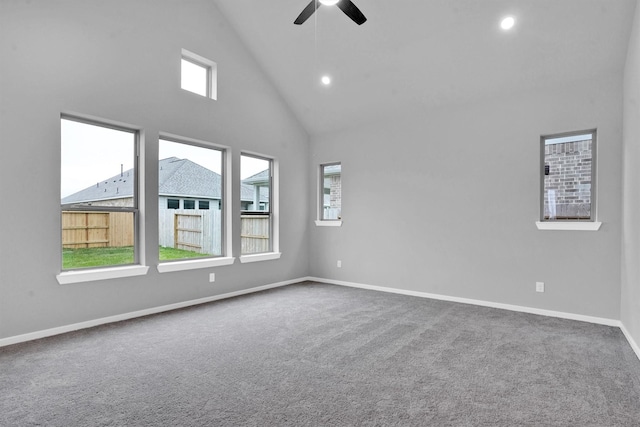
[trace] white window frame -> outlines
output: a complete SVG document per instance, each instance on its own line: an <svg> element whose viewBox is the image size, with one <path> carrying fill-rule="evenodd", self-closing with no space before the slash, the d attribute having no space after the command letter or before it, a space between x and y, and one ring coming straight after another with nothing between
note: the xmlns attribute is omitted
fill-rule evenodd
<svg viewBox="0 0 640 427"><path fill-rule="evenodd" d="M270 227L270 251L266 252L249 254L240 254L239 258L241 263L248 263L280 259L281 255L279 244L279 163L277 159L263 154L247 151L242 151L239 157L246 156L266 160L270 162L271 175L270 178L269 203ZM241 214L247 212L251 211L241 210ZM240 196L242 192L240 189Z"/></svg>
<svg viewBox="0 0 640 427"><path fill-rule="evenodd" d="M181 55L181 62L186 61L203 68L206 70L206 97L217 101L217 63L204 57L182 48ZM184 88L183 88L181 83L181 88L192 93L196 93Z"/></svg>
<svg viewBox="0 0 640 427"><path fill-rule="evenodd" d="M65 211L133 212L134 218L134 263L125 265L103 266L69 270L62 270L62 226L60 230L60 263L61 271L56 276L58 283L62 285L110 279L138 276L147 274L149 267L145 265L145 254L143 242L144 219L143 210L140 206L140 200L143 200L140 189L143 188L143 164L140 160L141 147L144 142L142 135L142 129L133 125L82 114L70 112L63 112L60 116L59 126L65 120L132 133L134 137L134 188L133 193L134 207L85 206L70 204L60 206L60 215ZM62 146L62 136L59 128L59 145ZM58 224L62 224L61 216Z"/></svg>
<svg viewBox="0 0 640 427"><path fill-rule="evenodd" d="M231 151L230 147L192 138L161 132L158 139L211 149L222 151L222 202L221 206L222 212L222 255L215 257L209 257L171 261L163 261L158 263L157 268L158 272L162 273L233 265L236 258L232 256L231 227L232 221L231 180ZM156 196L159 197L158 192L158 188L156 188Z"/></svg>
<svg viewBox="0 0 640 427"><path fill-rule="evenodd" d="M338 227L342 226L342 215L339 216L338 219L324 219L324 183L325 175L324 171L326 167L338 165L342 166L342 162L330 162L328 163L323 163L319 165L318 173L317 202L318 200L317 218L315 222L315 226L321 226ZM342 187L340 192L342 193ZM341 174L342 177L342 171Z"/></svg>
<svg viewBox="0 0 640 427"><path fill-rule="evenodd" d="M602 223L597 220L597 204L598 200L597 195L597 150L598 146L597 137L597 129L587 129L589 130L574 131L555 134L542 135L540 138L540 208L539 219L536 223L536 227L540 230L588 231L595 231L599 230ZM546 219L544 213L545 191L544 187L545 175L545 147L548 140L555 139L567 138L587 134L591 134L591 173L590 218L581 220L573 219Z"/></svg>

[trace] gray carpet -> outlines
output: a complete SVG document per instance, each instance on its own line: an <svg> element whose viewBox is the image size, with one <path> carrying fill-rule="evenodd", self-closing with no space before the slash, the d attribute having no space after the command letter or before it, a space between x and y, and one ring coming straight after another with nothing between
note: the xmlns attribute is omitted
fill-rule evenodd
<svg viewBox="0 0 640 427"><path fill-rule="evenodd" d="M0 349L0 426L15 426L413 426L640 426L640 362L617 328L480 307L321 284L305 283L153 316L90 329Z"/></svg>

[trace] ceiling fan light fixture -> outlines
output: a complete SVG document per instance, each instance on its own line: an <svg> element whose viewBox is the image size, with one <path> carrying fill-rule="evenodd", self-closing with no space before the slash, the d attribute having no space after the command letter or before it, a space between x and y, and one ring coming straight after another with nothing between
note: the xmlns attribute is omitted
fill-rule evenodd
<svg viewBox="0 0 640 427"><path fill-rule="evenodd" d="M313 15L318 8L322 5L332 6L335 5L354 22L358 25L361 25L368 20L353 2L352 0L311 0L308 4L294 21L294 25L302 25L309 17Z"/></svg>

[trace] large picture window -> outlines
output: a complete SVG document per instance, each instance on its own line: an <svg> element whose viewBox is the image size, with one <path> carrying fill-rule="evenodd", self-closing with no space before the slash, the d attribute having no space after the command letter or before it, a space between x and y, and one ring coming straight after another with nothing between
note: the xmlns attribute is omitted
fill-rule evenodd
<svg viewBox="0 0 640 427"><path fill-rule="evenodd" d="M137 169L138 158L137 154L138 136L137 131L72 117L62 116L61 121L61 214L62 248L62 270L71 270L134 264L138 263L137 242L138 212Z"/></svg>
<svg viewBox="0 0 640 427"><path fill-rule="evenodd" d="M224 217L222 212L223 200L223 163L224 151L216 148L175 140L161 139L159 141L158 187L159 207L159 261L167 261L191 258L218 257L224 255L223 244Z"/></svg>
<svg viewBox="0 0 640 427"><path fill-rule="evenodd" d="M596 131L592 130L545 136L541 137L542 167L542 192L541 221L595 221L595 175Z"/></svg>
<svg viewBox="0 0 640 427"><path fill-rule="evenodd" d="M273 224L272 197L273 160L265 158L243 154L241 158L241 204L242 208L241 219L241 255L271 252L273 248L272 230Z"/></svg>

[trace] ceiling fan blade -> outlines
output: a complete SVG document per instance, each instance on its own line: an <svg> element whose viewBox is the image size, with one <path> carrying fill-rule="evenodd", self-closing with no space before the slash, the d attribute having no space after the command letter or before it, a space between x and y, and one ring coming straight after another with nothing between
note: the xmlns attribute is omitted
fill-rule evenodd
<svg viewBox="0 0 640 427"><path fill-rule="evenodd" d="M293 24L300 25L306 21L317 9L320 5L319 1L317 0L311 0L311 1L300 14L296 19Z"/></svg>
<svg viewBox="0 0 640 427"><path fill-rule="evenodd" d="M341 0L336 4L341 10L355 22L359 25L362 25L367 19L354 3L350 0Z"/></svg>

